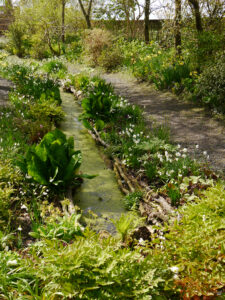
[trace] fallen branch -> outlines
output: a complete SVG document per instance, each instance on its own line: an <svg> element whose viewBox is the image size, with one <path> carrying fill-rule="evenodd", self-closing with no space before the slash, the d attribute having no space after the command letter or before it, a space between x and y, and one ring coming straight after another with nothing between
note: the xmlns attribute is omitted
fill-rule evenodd
<svg viewBox="0 0 225 300"><path fill-rule="evenodd" d="M122 183L120 175L115 165L114 166L114 171L116 175L117 179L117 181L122 192L126 195L127 195L131 192L125 188L123 183Z"/></svg>
<svg viewBox="0 0 225 300"><path fill-rule="evenodd" d="M132 184L130 180L126 174L124 172L118 162L119 161L115 159L114 165L117 169L120 175L125 181L129 188L131 192L135 192L135 189Z"/></svg>

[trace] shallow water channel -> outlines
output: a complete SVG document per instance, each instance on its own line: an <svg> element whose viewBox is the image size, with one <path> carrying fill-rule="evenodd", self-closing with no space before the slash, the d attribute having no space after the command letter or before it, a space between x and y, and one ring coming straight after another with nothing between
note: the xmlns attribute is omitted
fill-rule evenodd
<svg viewBox="0 0 225 300"><path fill-rule="evenodd" d="M74 204L80 207L83 211L85 215L85 221L95 229L98 230L106 230L112 233L115 231L114 227L110 219L118 218L121 214L125 212L122 201L123 196L119 188L115 178L114 172L108 168L105 163L100 149L96 146L95 142L79 120L79 116L82 112L82 108L72 94L61 92L62 102L62 107L66 114L66 120L61 124L61 128L67 136L73 136L74 138L76 150L81 150L83 159L80 171L84 174L88 174L90 175L97 174L98 176L90 180L85 178L82 185L76 192L74 196ZM94 217L95 215L99 217Z"/></svg>

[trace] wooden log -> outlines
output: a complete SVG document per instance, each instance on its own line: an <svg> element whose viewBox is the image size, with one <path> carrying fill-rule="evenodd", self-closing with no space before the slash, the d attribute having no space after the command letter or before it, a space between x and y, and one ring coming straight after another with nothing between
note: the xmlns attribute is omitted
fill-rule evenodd
<svg viewBox="0 0 225 300"><path fill-rule="evenodd" d="M114 166L115 164L115 166L118 170L118 171L123 179L124 179L129 188L131 192L135 192L135 189L132 184L130 180L126 174L124 172L118 162L119 161L115 161Z"/></svg>
<svg viewBox="0 0 225 300"><path fill-rule="evenodd" d="M125 188L124 185L121 180L120 175L115 165L114 166L114 171L116 175L117 179L117 181L122 192L126 195L127 195L131 192Z"/></svg>
<svg viewBox="0 0 225 300"><path fill-rule="evenodd" d="M97 129L93 127L93 130L97 138L101 143L104 147L108 148L109 146L107 143L102 140L97 130L95 130Z"/></svg>
<svg viewBox="0 0 225 300"><path fill-rule="evenodd" d="M163 210L169 214L171 214L175 211L174 210L171 206L163 197L159 197L159 198L153 200L157 202L158 202L163 209Z"/></svg>

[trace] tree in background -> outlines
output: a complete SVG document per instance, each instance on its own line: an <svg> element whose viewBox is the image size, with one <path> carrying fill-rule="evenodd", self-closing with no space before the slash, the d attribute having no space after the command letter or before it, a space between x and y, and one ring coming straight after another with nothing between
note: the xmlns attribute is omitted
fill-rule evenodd
<svg viewBox="0 0 225 300"><path fill-rule="evenodd" d="M182 44L181 35L181 27L182 11L181 0L175 0L175 44L176 52L179 56L181 53L181 42Z"/></svg>
<svg viewBox="0 0 225 300"><path fill-rule="evenodd" d="M193 9L194 10L195 20L196 28L198 32L199 33L203 32L202 21L200 10L199 1L197 0L188 0L189 4Z"/></svg>
<svg viewBox="0 0 225 300"><path fill-rule="evenodd" d="M145 25L144 29L145 41L147 43L149 43L149 25L150 9L150 0L145 0L145 10L144 8L145 14Z"/></svg>
<svg viewBox="0 0 225 300"><path fill-rule="evenodd" d="M127 37L135 38L136 34L138 30L137 21L140 20L144 13L144 6L140 0L109 0L107 1L101 0L95 3L97 4L95 11L95 15L98 20L106 20L110 21L110 23L115 25L119 23L122 25L124 24L122 32L126 32Z"/></svg>
<svg viewBox="0 0 225 300"><path fill-rule="evenodd" d="M87 24L88 29L91 29L92 25L91 27L91 22L90 17L91 19L92 6L94 1L92 0L84 1L86 0L78 0L80 7ZM85 7L85 3L87 7L86 9Z"/></svg>
<svg viewBox="0 0 225 300"><path fill-rule="evenodd" d="M62 34L61 32L62 36L62 43L66 42L65 41L65 12L66 0L62 0Z"/></svg>
<svg viewBox="0 0 225 300"><path fill-rule="evenodd" d="M8 15L12 15L13 13L13 5L12 0L4 0L3 3L4 9L6 14Z"/></svg>

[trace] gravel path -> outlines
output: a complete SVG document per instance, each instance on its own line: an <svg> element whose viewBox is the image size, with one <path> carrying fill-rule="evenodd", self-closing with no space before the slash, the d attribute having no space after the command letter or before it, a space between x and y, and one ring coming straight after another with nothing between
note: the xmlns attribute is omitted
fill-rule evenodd
<svg viewBox="0 0 225 300"><path fill-rule="evenodd" d="M206 110L191 103L180 100L170 93L163 93L155 90L150 86L144 83L139 83L132 77L126 74L120 73L116 73L114 74L106 74L102 76L106 81L111 83L115 88L116 92L125 97L132 103L138 104L144 108L145 114L147 120L154 120L160 123L166 122L171 130L171 137L173 142L181 144L184 147L188 147L193 154L193 152L197 143L201 152L206 151L209 156L210 165L214 168L225 172L225 123L224 121L213 119Z"/></svg>

